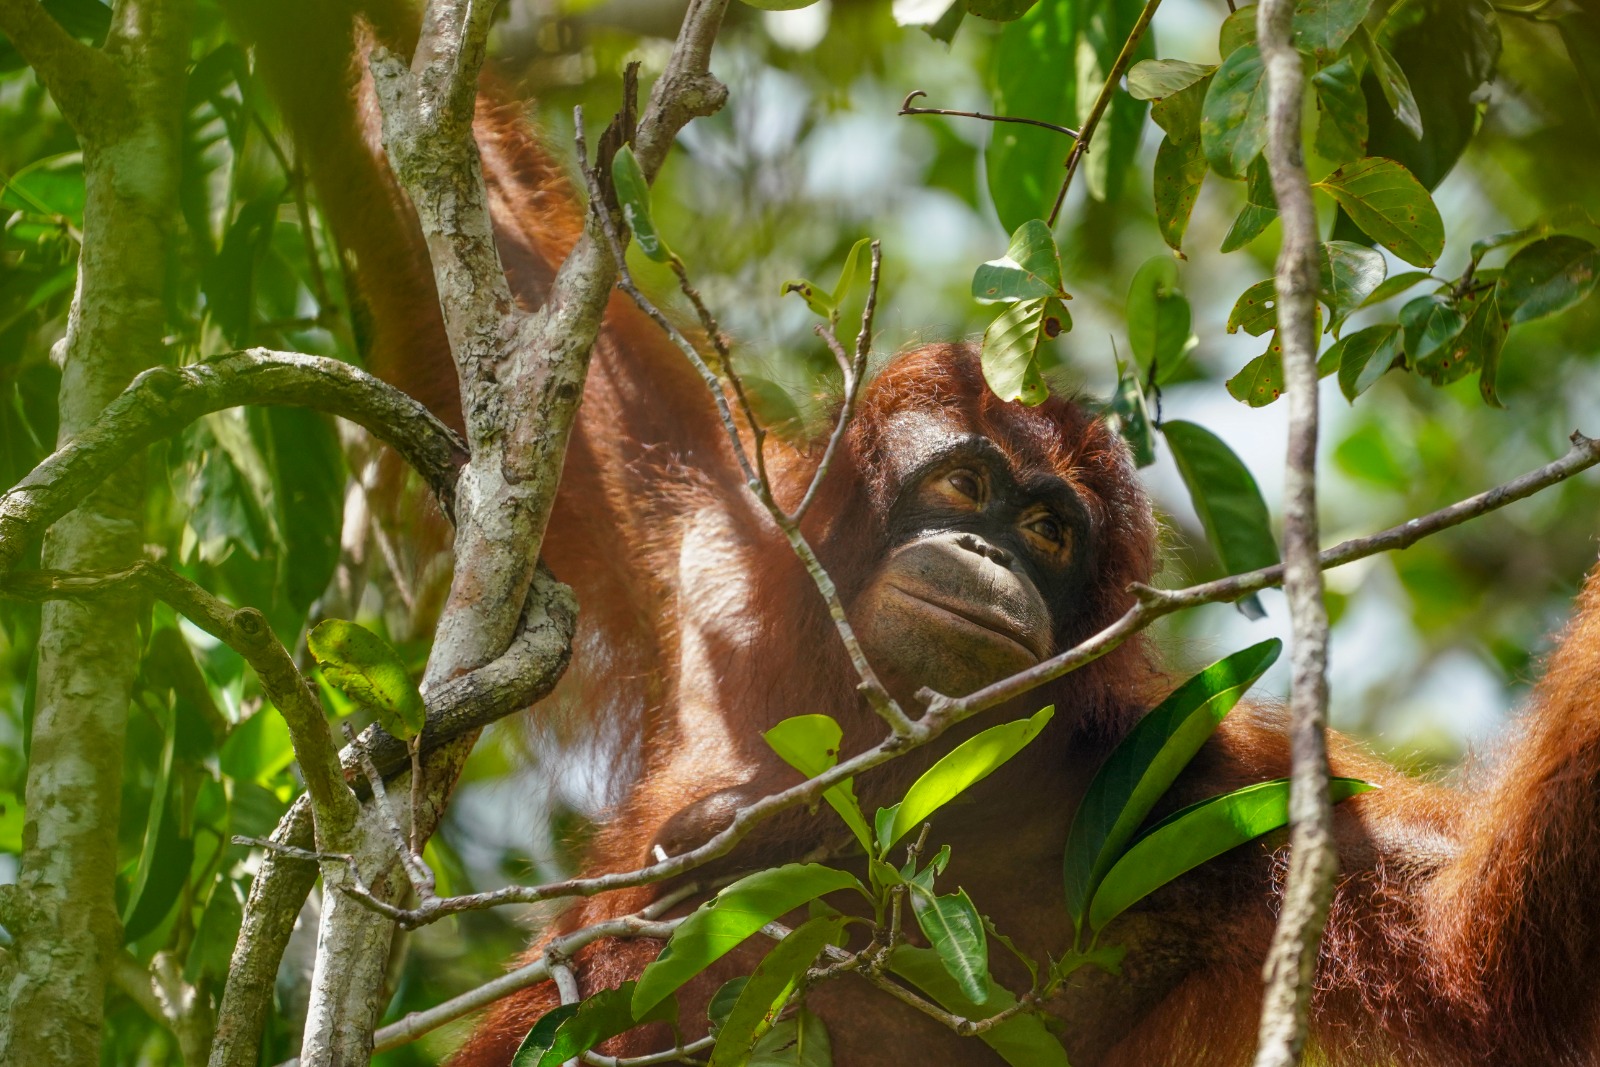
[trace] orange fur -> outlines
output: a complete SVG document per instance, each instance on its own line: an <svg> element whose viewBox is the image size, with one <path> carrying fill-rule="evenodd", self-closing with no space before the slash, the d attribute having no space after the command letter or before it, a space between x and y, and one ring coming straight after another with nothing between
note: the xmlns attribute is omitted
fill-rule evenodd
<svg viewBox="0 0 1600 1067"><path fill-rule="evenodd" d="M592 723L604 714L639 741L640 765L616 817L604 827L585 870L595 873L641 866L659 840L715 828L719 790L774 789L797 780L762 744L758 732L791 713L828 711L845 725L847 750L872 744L882 731L854 689L854 677L807 575L742 488L708 396L677 353L637 311L615 299L596 353L544 554L555 573L576 588L582 608L578 649L565 690ZM1530 705L1518 742L1494 781L1477 793L1412 781L1345 740L1334 738L1335 769L1382 785L1337 810L1341 878L1316 981L1314 1043L1333 1064L1579 1064L1596 1062L1600 927L1600 572L1595 573ZM1121 446L1106 425L1064 399L1031 410L1001 403L985 390L969 347L929 346L901 358L875 380L805 529L849 601L883 548L882 516L895 490L892 448L881 432L890 415L912 407L992 438L1016 464L1049 469L1077 488L1094 516L1094 577L1082 610L1056 634L1063 647L1111 621L1154 567L1154 525ZM1107 938L1131 946L1121 977L1083 973L1048 1006L1078 1067L1245 1063L1252 1049L1263 959L1282 887L1282 839L1245 846L1166 887L1118 922ZM359 94L345 59L356 31L340 4L244 5L261 42L262 63L301 142L361 294L372 367L454 419L459 412L433 289L410 214L375 154L370 111L334 106ZM935 820L935 838L954 846L950 873L1027 953L1059 953L1070 939L1060 895L1059 858L1071 812L1096 765L1166 685L1135 642L989 716L989 723L1055 701L1059 714L1036 745ZM508 275L521 298L535 305L578 230L579 212L565 178L505 107L481 107L478 134ZM846 979L812 991L841 1065L998 1062L986 1048ZM1279 711L1261 706L1238 709L1178 783L1169 806L1285 773L1288 749ZM500 1067L556 995L544 985L495 1005L453 1065ZM828 817L795 812L767 823L717 870L790 860L841 835ZM591 945L576 961L585 993L634 977L660 946L622 941ZM655 894L642 888L578 903L557 924L563 931L637 909ZM774 443L771 459L782 496L795 497L817 463L817 447ZM938 753L918 752L857 783L867 806L891 798ZM686 1030L718 981L753 966L759 946L749 945L685 993ZM405 48L410 31L397 3L376 13L374 37ZM659 1026L611 1042L612 1054L654 1052L669 1040ZM997 956L1000 979L1021 985L1015 965ZM915 680L887 679L904 696Z"/></svg>

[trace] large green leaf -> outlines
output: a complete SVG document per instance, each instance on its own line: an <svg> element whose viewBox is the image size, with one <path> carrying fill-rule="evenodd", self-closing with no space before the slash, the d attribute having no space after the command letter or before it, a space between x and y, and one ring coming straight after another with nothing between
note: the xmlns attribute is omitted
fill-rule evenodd
<svg viewBox="0 0 1600 1067"><path fill-rule="evenodd" d="M1152 120L1164 130L1166 135L1158 147L1153 176L1153 197L1157 223L1164 240L1173 250L1180 250L1190 217L1208 168L1201 140L1201 120L1205 97L1211 83L1209 75L1184 89L1164 98L1151 107Z"/></svg>
<svg viewBox="0 0 1600 1067"><path fill-rule="evenodd" d="M813 863L785 865L751 874L728 886L688 916L675 931L658 959L644 969L632 994L633 1017L640 1018L675 991L771 921L826 894L846 889L867 892L850 873Z"/></svg>
<svg viewBox="0 0 1600 1067"><path fill-rule="evenodd" d="M1587 298L1600 280L1600 249L1588 241L1568 235L1555 235L1535 241L1521 249L1507 262L1498 280L1498 301L1501 313L1509 324L1521 323L1566 310Z"/></svg>
<svg viewBox="0 0 1600 1067"><path fill-rule="evenodd" d="M1007 303L1063 295L1062 271L1058 250L1049 227L1043 220L1035 218L1027 221L1014 232L1005 257L980 264L974 274L971 288L974 299L981 303Z"/></svg>
<svg viewBox="0 0 1600 1067"><path fill-rule="evenodd" d="M1329 349L1329 357L1338 360L1340 389L1351 403L1390 369L1401 352L1401 330L1397 324L1385 324L1366 328L1344 337Z"/></svg>
<svg viewBox="0 0 1600 1067"><path fill-rule="evenodd" d="M1257 11L1253 4L1231 10L1220 26L1218 40L1219 54L1225 59L1242 46L1255 44L1257 38Z"/></svg>
<svg viewBox="0 0 1600 1067"><path fill-rule="evenodd" d="M737 998L719 1027L717 1041L709 1061L710 1067L742 1067L752 1048L770 1029L807 969L827 944L838 942L843 928L843 916L819 915L797 927L775 945L741 988Z"/></svg>
<svg viewBox="0 0 1600 1067"><path fill-rule="evenodd" d="M1225 253L1244 247L1262 233L1277 216L1278 211L1268 166L1264 156L1258 156L1250 166L1246 186L1246 203L1225 236L1220 250Z"/></svg>
<svg viewBox="0 0 1600 1067"><path fill-rule="evenodd" d="M984 926L975 906L963 889L952 895L939 896L916 881L908 883L913 912L920 929L966 998L977 1004L986 1004L991 986L988 964L988 948Z"/></svg>
<svg viewBox="0 0 1600 1067"><path fill-rule="evenodd" d="M619 987L600 991L576 1004L563 1005L546 1014L529 1031L514 1056L511 1067L556 1067L592 1049L601 1043L647 1022L670 1021L676 1016L676 1003L665 999L654 1006L652 1011L636 1017L630 1008L636 986L634 982L624 982Z"/></svg>
<svg viewBox="0 0 1600 1067"><path fill-rule="evenodd" d="M1136 365L1147 379L1153 374L1157 382L1169 380L1193 341L1191 307L1180 287L1177 263L1172 256L1161 254L1146 260L1135 273L1131 281L1127 302L1128 334Z"/></svg>
<svg viewBox="0 0 1600 1067"><path fill-rule="evenodd" d="M985 332L981 347L981 364L985 379L991 389L1000 399L1034 405L1042 403L1048 396L1039 361L1040 344L1070 330L1071 319L1060 299L1051 297L1013 303L993 321Z"/></svg>
<svg viewBox="0 0 1600 1067"><path fill-rule="evenodd" d="M1400 311L1399 320L1403 333L1405 353L1411 366L1416 367L1433 358L1436 352L1447 352L1450 345L1466 324L1465 317L1448 294L1438 293L1419 297L1407 303Z"/></svg>
<svg viewBox="0 0 1600 1067"><path fill-rule="evenodd" d="M1108 0L1099 3L1073 4L1079 9L1081 22L1077 54L1077 127L1086 124L1095 100L1126 43L1142 6L1137 0ZM1089 195L1098 202L1113 199L1121 192L1126 174L1134 160L1142 135L1148 103L1127 93L1115 92L1093 138L1092 148L1079 163ZM1137 62L1154 57L1154 35L1147 33L1136 43L1131 57Z"/></svg>
<svg viewBox="0 0 1600 1067"><path fill-rule="evenodd" d="M982 1019L1015 1006L1016 998L1008 991L992 984L985 1002L979 1004L967 999L946 970L937 954L931 950L901 945L892 950L889 967L892 973L908 981L948 1010L965 1018ZM978 1038L1012 1067L1069 1067L1065 1050L1036 1014L1020 1013L979 1034Z"/></svg>
<svg viewBox="0 0 1600 1067"><path fill-rule="evenodd" d="M1442 219L1427 190L1400 164L1388 159L1368 158L1341 167L1315 185L1332 196L1365 233L1406 261L1418 266L1431 267L1437 260L1445 244Z"/></svg>
<svg viewBox="0 0 1600 1067"><path fill-rule="evenodd" d="M1384 99L1399 123L1417 140L1422 140L1425 132L1420 113L1406 73L1390 53L1368 33L1363 32L1361 39L1367 55L1371 72L1377 82Z"/></svg>
<svg viewBox="0 0 1600 1067"><path fill-rule="evenodd" d="M1064 854L1064 879L1068 912L1081 928L1094 892L1152 809L1243 695L1278 658L1283 644L1274 638L1235 653L1215 663L1188 680L1140 720L1098 770L1074 816Z"/></svg>
<svg viewBox="0 0 1600 1067"><path fill-rule="evenodd" d="M763 735L768 744L789 764L808 778L813 778L837 764L842 738L842 729L835 720L824 714L808 714L783 720ZM823 797L849 827L865 851L871 853L873 846L873 837L853 790L853 779L847 779L823 791Z"/></svg>
<svg viewBox="0 0 1600 1067"><path fill-rule="evenodd" d="M1204 153L1212 168L1225 177L1241 179L1266 143L1266 89L1263 63L1255 44L1240 46L1227 56L1214 76L1206 95L1201 126Z"/></svg>
<svg viewBox="0 0 1600 1067"><path fill-rule="evenodd" d="M418 734L425 724L426 710L423 700L401 656L381 637L351 621L332 619L319 623L307 636L308 649L320 665L325 680L376 715L383 728L397 738L408 739Z"/></svg>
<svg viewBox="0 0 1600 1067"><path fill-rule="evenodd" d="M1341 50L1362 21L1372 4L1372 0L1300 0L1295 6L1293 21L1294 42L1297 49L1310 55L1319 66L1330 62Z"/></svg>
<svg viewBox="0 0 1600 1067"><path fill-rule="evenodd" d="M1335 329L1352 312L1363 305L1368 298L1385 281L1387 266L1382 254L1361 244L1341 241L1331 241L1321 245L1318 252L1319 282L1318 297L1330 310L1331 324Z"/></svg>
<svg viewBox="0 0 1600 1067"><path fill-rule="evenodd" d="M1335 165L1353 162L1367 155L1369 131L1366 100L1361 85L1360 75L1351 59L1345 58L1316 72L1312 77L1319 114L1319 118L1314 144L1317 154Z"/></svg>
<svg viewBox="0 0 1600 1067"><path fill-rule="evenodd" d="M822 1020L802 1007L795 1017L781 1020L756 1042L746 1067L832 1067L833 1061L830 1036Z"/></svg>
<svg viewBox="0 0 1600 1067"><path fill-rule="evenodd" d="M1279 563L1279 553L1272 531L1269 513L1255 481L1246 466L1218 437L1194 423L1169 419L1162 429L1208 539L1228 573L1239 573Z"/></svg>
<svg viewBox="0 0 1600 1067"><path fill-rule="evenodd" d="M1094 896L1089 913L1089 928L1099 931L1129 907L1172 880L1203 863L1288 823L1289 780L1281 779L1247 787L1194 804L1171 815L1141 836L1107 873ZM1370 784L1349 778L1334 778L1330 784L1330 797L1335 804L1373 788Z"/></svg>
<svg viewBox="0 0 1600 1067"><path fill-rule="evenodd" d="M1036 737L1053 716L1055 707L1047 706L1029 718L1016 720L988 728L965 741L939 760L914 782L901 802L890 810L895 812L886 832L879 835L879 852L884 855L898 841L941 807L1008 761Z"/></svg>
<svg viewBox="0 0 1600 1067"><path fill-rule="evenodd" d="M1021 18L1006 25L995 48L992 74L995 111L1000 114L1024 116L1071 127L1077 123L1077 79L1076 70L1079 4L1038 3ZM1056 132L1019 123L994 123L984 158L988 187L998 218L1008 234L1029 220L1050 211L1062 178L1061 165L1071 147L1071 140Z"/></svg>

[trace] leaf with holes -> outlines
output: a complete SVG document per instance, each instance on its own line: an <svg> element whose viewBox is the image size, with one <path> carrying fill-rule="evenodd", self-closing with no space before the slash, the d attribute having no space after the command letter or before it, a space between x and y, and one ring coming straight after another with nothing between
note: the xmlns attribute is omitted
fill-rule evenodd
<svg viewBox="0 0 1600 1067"><path fill-rule="evenodd" d="M1600 249L1586 240L1566 235L1556 235L1533 242L1516 253L1506 264L1498 282L1500 310L1509 324L1521 323L1566 310L1588 297L1600 279Z"/></svg>
<svg viewBox="0 0 1600 1067"><path fill-rule="evenodd" d="M1161 59L1140 61L1130 68L1127 74L1127 91L1137 100L1158 101L1182 91L1209 76L1218 68L1215 64L1198 64L1180 60Z"/></svg>
<svg viewBox="0 0 1600 1067"><path fill-rule="evenodd" d="M1001 399L1035 406L1049 397L1039 364L1039 349L1042 343L1071 330L1071 320L1062 301L1052 297L1013 303L991 323L984 335L981 348L981 364L985 379L991 390Z"/></svg>
<svg viewBox="0 0 1600 1067"><path fill-rule="evenodd" d="M1241 460L1215 435L1194 423L1178 420L1164 422L1162 429L1206 535L1228 573L1239 573L1279 563L1279 551L1272 533L1270 517L1255 480Z"/></svg>
<svg viewBox="0 0 1600 1067"><path fill-rule="evenodd" d="M1268 350L1250 361L1233 377L1227 380L1225 386L1230 395L1251 407L1263 407L1275 402L1283 393L1286 387L1279 335L1274 331Z"/></svg>
<svg viewBox="0 0 1600 1067"><path fill-rule="evenodd" d="M972 296L980 303L1008 303L1062 295L1062 271L1058 250L1049 227L1042 219L1030 219L1014 232L1005 257L983 263L975 271L971 286Z"/></svg>
<svg viewBox="0 0 1600 1067"><path fill-rule="evenodd" d="M1063 860L1067 908L1080 931L1095 891L1154 807L1239 700L1279 656L1283 643L1273 638L1219 660L1182 684L1135 725L1097 772L1072 819Z"/></svg>
<svg viewBox="0 0 1600 1067"><path fill-rule="evenodd" d="M1089 927L1098 932L1129 907L1177 877L1231 850L1288 824L1289 779L1280 779L1249 786L1188 806L1161 821L1133 844L1106 876L1092 902L1089 917ZM1335 805L1376 787L1352 778L1335 777L1330 783L1329 798Z"/></svg>
<svg viewBox="0 0 1600 1067"><path fill-rule="evenodd" d="M1418 266L1431 267L1437 260L1444 246L1443 224L1438 211L1426 189L1400 164L1388 159L1368 158L1339 168L1314 186L1331 195L1365 233L1406 261Z"/></svg>
<svg viewBox="0 0 1600 1067"><path fill-rule="evenodd" d="M1226 327L1228 333L1235 333L1242 328L1250 336L1260 336L1276 327L1276 296L1274 279L1269 278L1252 285L1238 298L1227 320Z"/></svg>
<svg viewBox="0 0 1600 1067"><path fill-rule="evenodd" d="M1252 44L1239 47L1225 59L1214 76L1206 95L1201 124L1203 149L1212 169L1226 178L1243 178L1251 164L1260 153L1266 142L1266 88L1263 63L1256 47Z"/></svg>
<svg viewBox="0 0 1600 1067"><path fill-rule="evenodd" d="M1349 57L1314 73L1312 81L1316 96L1319 118L1314 144L1316 153L1335 165L1353 162L1366 156L1369 134L1367 107L1359 73Z"/></svg>
<svg viewBox="0 0 1600 1067"><path fill-rule="evenodd" d="M374 713L385 730L404 741L418 734L425 724L426 710L422 697L398 652L379 636L352 622L331 619L318 623L307 636L308 649L321 667L323 676L333 686Z"/></svg>
<svg viewBox="0 0 1600 1067"><path fill-rule="evenodd" d="M1265 156L1258 156L1250 166L1246 186L1246 203L1224 238L1220 250L1225 253L1244 247L1262 233L1278 215L1278 209Z"/></svg>
<svg viewBox="0 0 1600 1067"><path fill-rule="evenodd" d="M1364 392L1392 367L1401 353L1401 330L1397 324L1385 324L1366 328L1342 338L1329 349L1328 357L1338 360L1339 383L1342 392L1352 404L1357 396Z"/></svg>

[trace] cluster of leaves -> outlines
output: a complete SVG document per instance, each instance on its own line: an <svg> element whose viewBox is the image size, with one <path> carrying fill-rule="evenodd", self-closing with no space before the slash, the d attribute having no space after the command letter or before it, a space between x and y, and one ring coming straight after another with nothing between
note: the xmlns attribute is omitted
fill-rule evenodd
<svg viewBox="0 0 1600 1067"><path fill-rule="evenodd" d="M636 1026L661 1021L679 1025L674 993L760 931L801 908L808 909L808 920L783 935L750 975L727 982L709 1002L713 1067L829 1064L826 1029L804 1009L804 992L832 963L849 962L849 927L863 927L871 936L858 965L885 969L956 1015L974 1020L1015 1011L977 1036L1014 1067L1066 1066L1063 1049L1035 1013L1015 1010L1020 996L995 982L988 959L991 936L1019 960L1033 981L1027 993L1041 1001L1082 966L1116 969L1123 950L1097 942L1116 917L1179 875L1288 824L1288 779L1263 782L1184 806L1149 825L1151 816L1181 773L1253 683L1278 657L1282 644L1274 639L1233 654L1188 680L1142 719L1102 765L1073 818L1063 859L1065 902L1077 935L1060 957L1037 961L1019 950L961 889L941 894L936 885L952 858L948 844L923 861L927 822L938 810L1006 763L1044 731L1055 710L987 728L936 761L895 804L878 809L869 824L848 777L822 793L866 857L866 878L819 863L798 863L756 872L724 888L680 922L657 960L635 981L554 1010L529 1031L514 1061L518 1067L552 1067ZM836 720L813 713L784 720L764 735L769 745L796 770L813 778L836 766L843 737ZM892 924L906 900L928 948L907 945ZM1331 796L1337 803L1372 787L1354 779L1334 779ZM890 851L920 827L924 832L901 866L889 861ZM860 901L853 912L837 910L822 899L842 891Z"/></svg>

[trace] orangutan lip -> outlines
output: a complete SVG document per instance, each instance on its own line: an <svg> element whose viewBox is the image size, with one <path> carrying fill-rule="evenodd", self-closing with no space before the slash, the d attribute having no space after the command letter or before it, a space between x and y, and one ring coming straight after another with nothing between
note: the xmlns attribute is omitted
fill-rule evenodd
<svg viewBox="0 0 1600 1067"><path fill-rule="evenodd" d="M910 590L891 580L887 585L899 594L985 630L1018 647L1035 662L1042 660L1044 656L1032 648L1018 635L993 619Z"/></svg>

